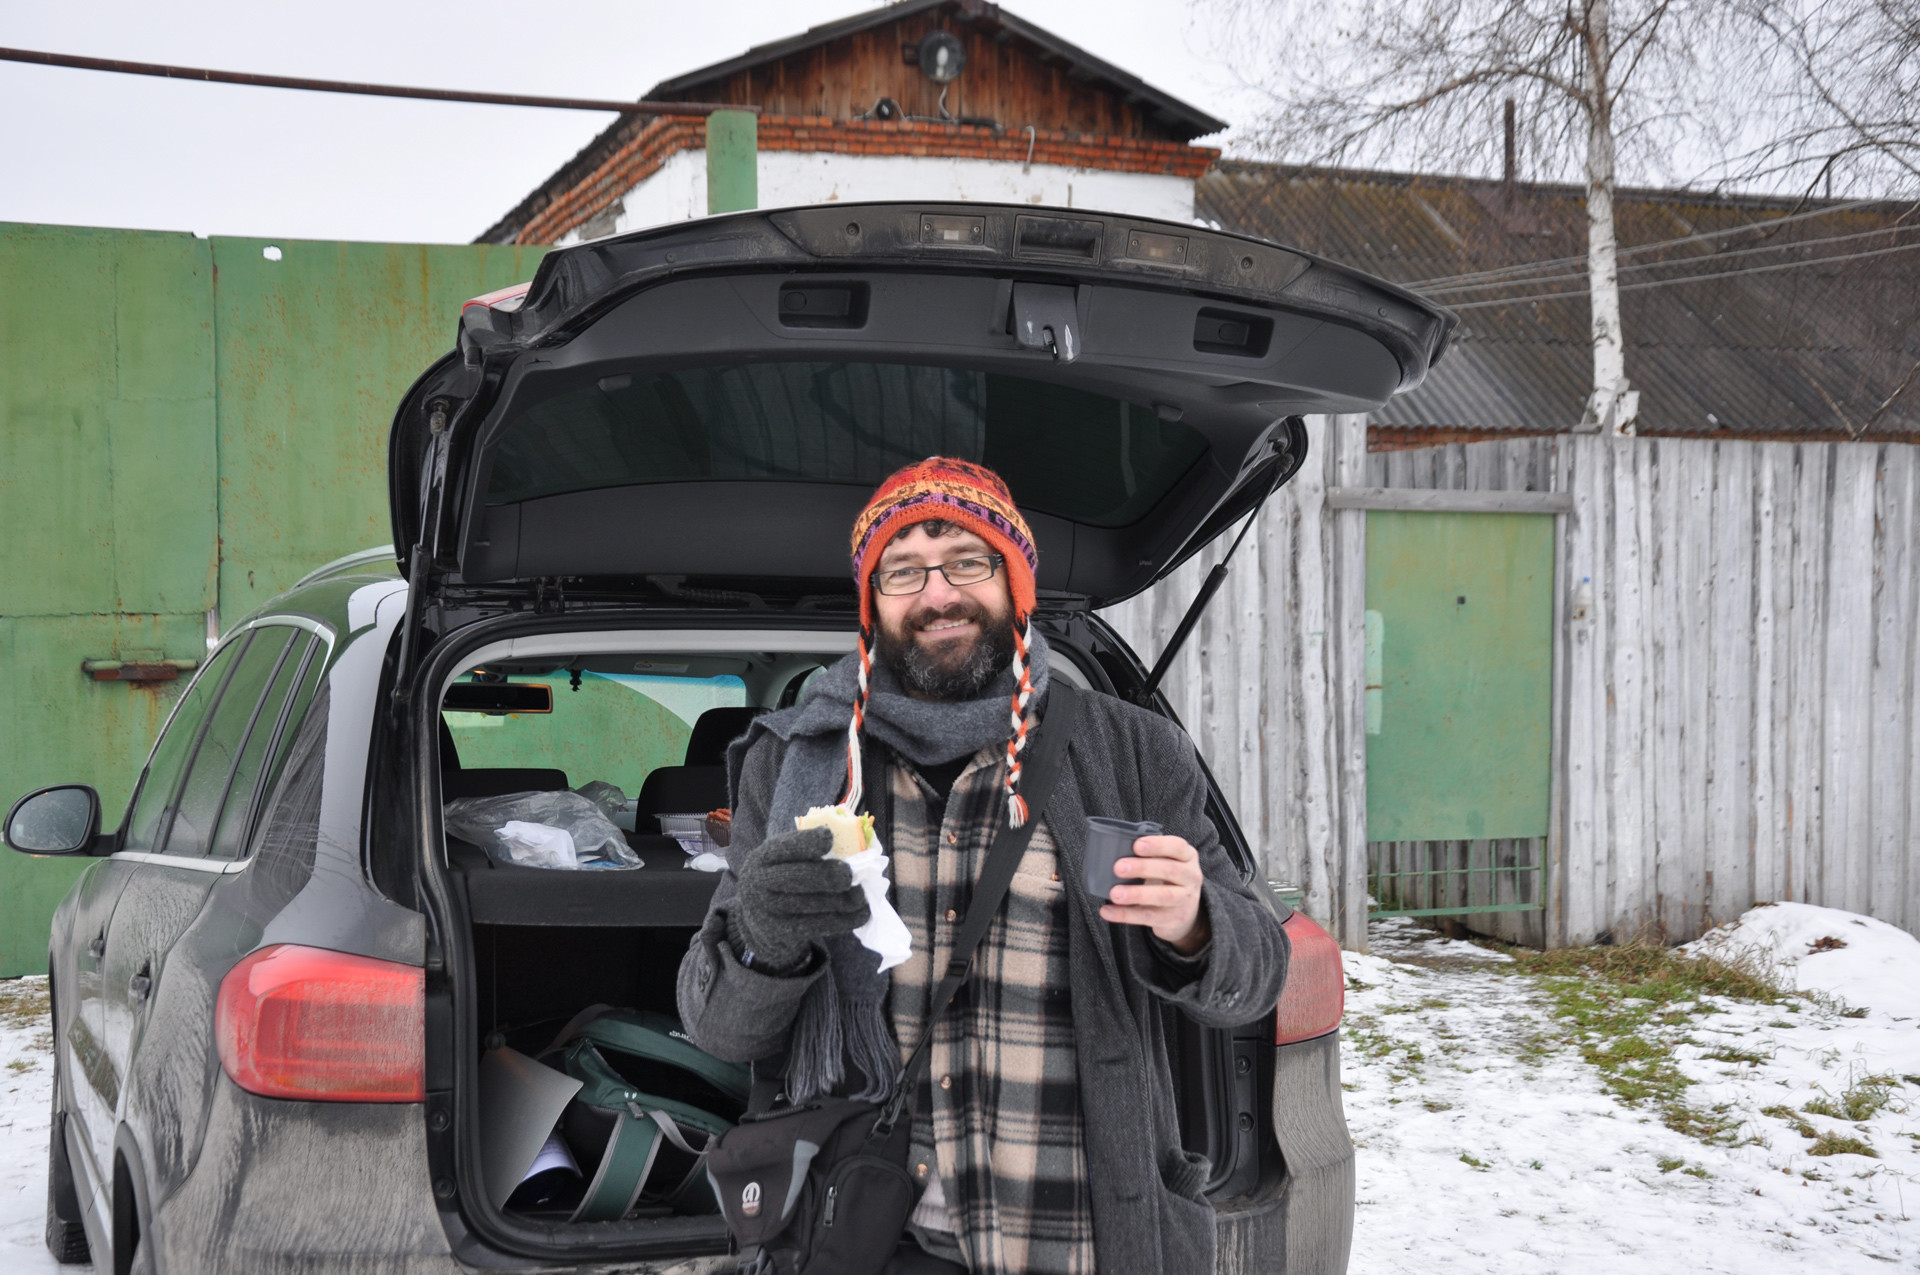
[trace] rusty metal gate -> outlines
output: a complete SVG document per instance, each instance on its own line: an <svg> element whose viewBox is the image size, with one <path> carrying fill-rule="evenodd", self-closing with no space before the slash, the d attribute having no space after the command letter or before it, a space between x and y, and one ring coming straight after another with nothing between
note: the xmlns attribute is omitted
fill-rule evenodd
<svg viewBox="0 0 1920 1275"><path fill-rule="evenodd" d="M393 406L413 377L451 344L461 301L531 276L544 248L512 246L433 246L248 239L14 224L0 226L0 280L14 303L0 311L0 767L0 805L49 782L93 782L112 822L182 681L155 680L195 666L212 627L237 618L325 560L388 540L384 451ZM47 919L82 864L0 853L0 977L45 971Z"/></svg>
<svg viewBox="0 0 1920 1275"><path fill-rule="evenodd" d="M1537 514L1369 510L1366 516L1366 683L1368 885L1373 915L1439 916L1540 910L1545 903L1545 838L1548 831L1551 735L1553 516Z"/></svg>

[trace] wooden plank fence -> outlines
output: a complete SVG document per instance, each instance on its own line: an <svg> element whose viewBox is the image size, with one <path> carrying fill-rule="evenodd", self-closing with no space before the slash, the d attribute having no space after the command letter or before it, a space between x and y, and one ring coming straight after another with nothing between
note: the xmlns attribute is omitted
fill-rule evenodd
<svg viewBox="0 0 1920 1275"><path fill-rule="evenodd" d="M1366 849L1362 647L1365 513L1329 507L1329 488L1570 492L1558 557L1554 830L1546 843L1426 843L1432 856L1548 856L1548 912L1486 919L1474 927L1553 945L1646 937L1682 942L1759 901L1787 898L1860 911L1920 933L1920 459L1913 445L1548 437L1366 454L1362 418L1310 419L1314 458L1266 511L1191 646L1168 676L1169 693L1275 877L1304 886L1307 908L1351 948L1364 945ZM1150 663L1225 544L1221 542L1148 594L1106 615ZM1416 845L1375 846L1403 859Z"/></svg>

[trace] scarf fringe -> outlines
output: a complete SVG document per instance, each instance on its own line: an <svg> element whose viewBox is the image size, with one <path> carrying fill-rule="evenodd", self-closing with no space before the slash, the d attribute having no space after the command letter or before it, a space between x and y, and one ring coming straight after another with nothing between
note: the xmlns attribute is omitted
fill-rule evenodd
<svg viewBox="0 0 1920 1275"><path fill-rule="evenodd" d="M900 1062L885 1003L892 979L877 972L878 959L848 933L827 942L827 973L809 988L796 1012L788 1054L785 1088L792 1102L801 1103L859 1085L855 1098L879 1102L891 1098ZM901 748L889 734L901 728L871 702L875 692L871 629L861 629L850 685L828 683L810 695L810 706L786 712L812 715L816 724L793 733L777 732L791 743L769 810L769 826L780 826L820 800L815 794L841 788L850 807L856 809L864 794L860 742L861 731L875 728L892 747ZM1015 630L1015 655L1009 666L1013 684L1006 718L998 710L975 726L976 748L990 742L989 721L1008 722L1006 804L1010 826L1022 827L1032 813L1018 789L1037 700L1047 683L1044 636L1033 631L1030 615L1020 615ZM829 716L836 702L850 710L844 732ZM882 709L897 694L882 680ZM930 707L902 699L902 712Z"/></svg>

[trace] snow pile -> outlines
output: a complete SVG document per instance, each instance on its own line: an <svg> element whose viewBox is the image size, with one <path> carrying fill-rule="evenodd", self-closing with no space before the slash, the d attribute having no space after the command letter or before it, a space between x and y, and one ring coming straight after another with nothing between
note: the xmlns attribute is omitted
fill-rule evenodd
<svg viewBox="0 0 1920 1275"><path fill-rule="evenodd" d="M1783 902L1758 907L1682 949L1763 970L1780 985L1802 993L1776 1006L1716 1000L1717 1012L1693 1030L1694 1046L1681 1052L1681 1068L1694 1082L1694 1103L1724 1105L1745 1117L1746 1153L1786 1176L1826 1184L1828 1198L1804 1220L1827 1231L1881 1232L1884 1242L1867 1249L1912 1264L1920 1257L1920 1236L1907 1214L1920 1214L1920 940L1881 921L1835 909ZM1904 1189L1917 1186L1910 1202Z"/></svg>
<svg viewBox="0 0 1920 1275"><path fill-rule="evenodd" d="M1911 1021L1920 1021L1920 939L1883 921L1840 910L1798 903L1762 904L1728 925L1721 926L1681 950L1717 957L1730 963L1755 962L1783 986L1816 993Z"/></svg>
<svg viewBox="0 0 1920 1275"><path fill-rule="evenodd" d="M1783 1275L1808 1271L1846 1275L1920 1263L1920 1124L1908 1105L1920 1100L1920 1021L1908 1014L1920 985L1920 943L1893 927L1845 913L1782 905L1757 909L1693 949L1711 951L1735 938L1818 1000L1791 997L1772 1006L1711 996L1676 1051L1689 1105L1738 1117L1734 1145L1713 1145L1665 1128L1655 1110L1622 1105L1580 1055L1574 1029L1551 1013L1538 985L1501 954L1442 939L1403 919L1374 923L1371 956L1347 955L1349 990L1343 1061L1348 1122L1358 1149L1353 1275L1398 1275L1406 1270L1584 1275L1684 1270L1690 1275ZM1876 1153L1811 1154L1836 1144L1853 1138ZM1913 1076L1862 1095L1863 1078ZM1813 946L1836 932L1848 946ZM1805 1113L1829 1102L1840 1117Z"/></svg>

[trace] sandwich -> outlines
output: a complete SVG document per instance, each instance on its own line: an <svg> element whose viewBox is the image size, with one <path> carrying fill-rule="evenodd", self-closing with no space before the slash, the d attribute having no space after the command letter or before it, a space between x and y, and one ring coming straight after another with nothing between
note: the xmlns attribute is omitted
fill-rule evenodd
<svg viewBox="0 0 1920 1275"><path fill-rule="evenodd" d="M870 814L856 815L842 805L812 807L806 815L795 817L796 827L800 829L826 827L833 834L832 855L841 858L850 858L864 851L874 842L873 819Z"/></svg>

